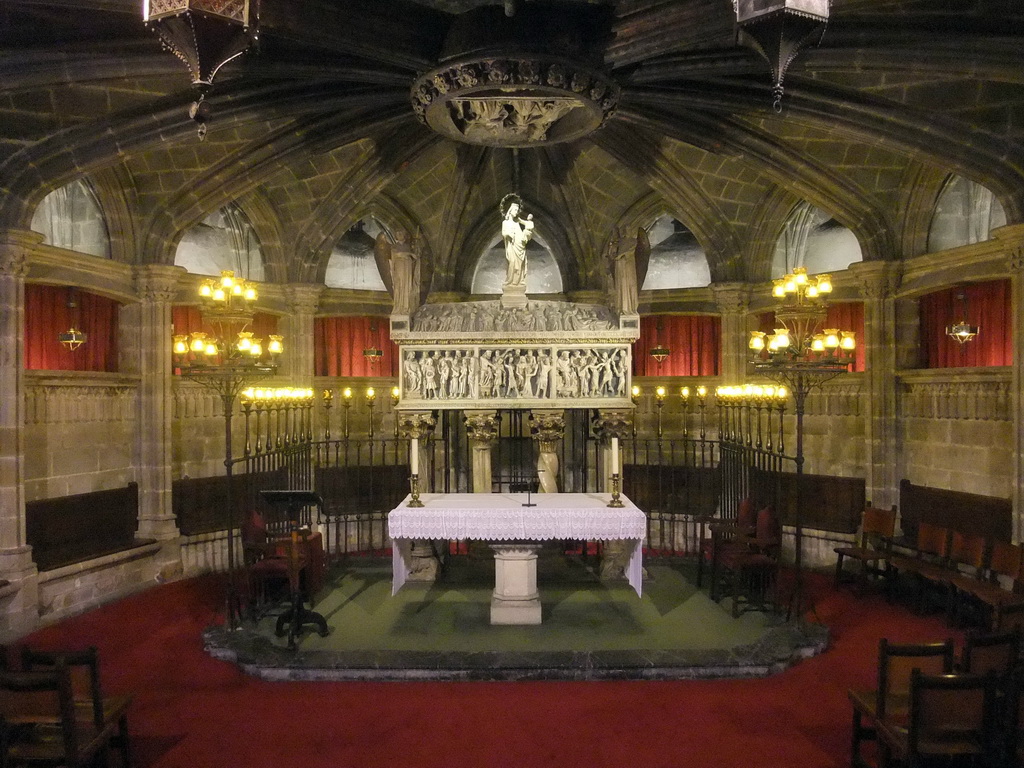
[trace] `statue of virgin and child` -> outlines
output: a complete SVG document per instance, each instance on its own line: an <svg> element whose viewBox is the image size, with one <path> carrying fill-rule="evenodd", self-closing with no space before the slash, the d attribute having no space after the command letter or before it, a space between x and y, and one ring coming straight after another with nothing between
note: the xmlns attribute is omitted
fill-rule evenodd
<svg viewBox="0 0 1024 768"><path fill-rule="evenodd" d="M527 261L526 252L527 244L534 236L534 224L532 214L522 217L522 199L515 193L504 196L500 208L503 216L502 227L502 235L507 263L507 270L503 288L520 288L525 289L527 276Z"/></svg>

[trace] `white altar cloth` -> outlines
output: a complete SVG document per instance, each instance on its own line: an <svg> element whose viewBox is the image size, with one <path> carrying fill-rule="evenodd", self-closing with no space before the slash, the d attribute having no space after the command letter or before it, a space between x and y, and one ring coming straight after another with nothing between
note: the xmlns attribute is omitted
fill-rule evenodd
<svg viewBox="0 0 1024 768"><path fill-rule="evenodd" d="M601 540L627 540L633 544L626 571L627 580L639 597L642 587L642 544L646 534L646 515L624 496L619 496L625 505L620 508L609 508L610 493L588 493L531 494L530 500L537 506L523 507L527 494L464 493L460 494L421 494L422 508L408 508L409 496L388 515L389 534L393 541L393 595L403 586L410 572L410 546L413 539L440 540L470 539L484 541Z"/></svg>

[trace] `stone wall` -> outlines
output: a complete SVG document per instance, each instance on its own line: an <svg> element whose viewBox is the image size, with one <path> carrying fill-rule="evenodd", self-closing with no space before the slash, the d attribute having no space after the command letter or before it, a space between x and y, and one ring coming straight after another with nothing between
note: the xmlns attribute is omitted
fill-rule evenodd
<svg viewBox="0 0 1024 768"><path fill-rule="evenodd" d="M26 372L25 476L25 499L29 501L120 487L135 479L133 448L135 442L137 382L129 377L107 374Z"/></svg>
<svg viewBox="0 0 1024 768"><path fill-rule="evenodd" d="M1013 477L1013 423L1010 410L1010 370L1001 368L984 369L952 369L906 372L900 376L899 403L902 431L902 476L917 484L1005 498L1012 496Z"/></svg>

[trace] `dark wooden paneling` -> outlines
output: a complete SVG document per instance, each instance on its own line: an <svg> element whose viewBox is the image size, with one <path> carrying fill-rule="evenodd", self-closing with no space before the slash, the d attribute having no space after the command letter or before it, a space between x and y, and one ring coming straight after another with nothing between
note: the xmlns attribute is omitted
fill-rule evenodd
<svg viewBox="0 0 1024 768"><path fill-rule="evenodd" d="M1011 538L1012 522L1012 501L1007 499L916 485L905 479L900 482L900 523L904 536L911 539L916 539L918 525L921 521L949 528L961 532L1009 542Z"/></svg>
<svg viewBox="0 0 1024 768"><path fill-rule="evenodd" d="M376 512L387 512L396 507L409 492L409 468L404 465L386 466L350 466L317 468L315 474L315 488L323 498L326 512L331 515Z"/></svg>
<svg viewBox="0 0 1024 768"><path fill-rule="evenodd" d="M802 525L807 528L842 533L856 533L865 504L865 479L857 478L803 474L801 490ZM795 473L779 472L768 472L751 468L751 493L756 505L773 504L785 525L794 525L796 520L797 486L798 477Z"/></svg>
<svg viewBox="0 0 1024 768"><path fill-rule="evenodd" d="M677 514L712 515L717 510L720 487L720 474L717 468L708 468L664 465L624 464L622 469L623 475L623 493L639 508L646 513L656 512Z"/></svg>
<svg viewBox="0 0 1024 768"><path fill-rule="evenodd" d="M172 481L172 508L180 531L184 536L225 530L232 524L237 527L244 518L244 514L254 506L260 504L258 491L268 489L284 489L288 487L286 469L276 471L236 474L232 476L232 497L234 516L229 515L227 504L227 479L224 475L205 478L186 478Z"/></svg>
<svg viewBox="0 0 1024 768"><path fill-rule="evenodd" d="M26 542L33 547L33 558L41 572L130 548L144 542L135 539L138 513L138 485L130 482L125 488L98 491L30 502L26 502Z"/></svg>

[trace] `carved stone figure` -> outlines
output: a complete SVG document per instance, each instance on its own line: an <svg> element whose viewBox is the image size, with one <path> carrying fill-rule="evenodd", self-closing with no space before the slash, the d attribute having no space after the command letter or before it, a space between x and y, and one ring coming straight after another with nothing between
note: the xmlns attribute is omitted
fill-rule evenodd
<svg viewBox="0 0 1024 768"><path fill-rule="evenodd" d="M619 314L636 314L638 303L638 292L635 255L634 257L635 246L615 233L609 242L608 253L613 281L613 302Z"/></svg>
<svg viewBox="0 0 1024 768"><path fill-rule="evenodd" d="M419 293L417 256L413 250L408 233L400 228L395 233L395 241L392 245L385 233L381 232L377 237L375 244L378 264L382 261L390 263L393 297L393 315L411 315L419 304Z"/></svg>
<svg viewBox="0 0 1024 768"><path fill-rule="evenodd" d="M526 247L535 232L532 214L524 219L520 217L521 201L517 195L512 194L505 197L502 202L503 221L502 226L502 233L508 265L504 287L518 287L526 285L527 268Z"/></svg>

